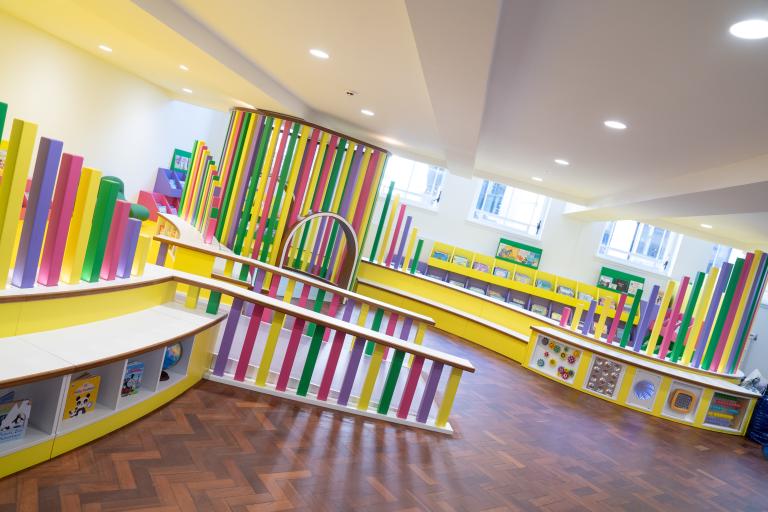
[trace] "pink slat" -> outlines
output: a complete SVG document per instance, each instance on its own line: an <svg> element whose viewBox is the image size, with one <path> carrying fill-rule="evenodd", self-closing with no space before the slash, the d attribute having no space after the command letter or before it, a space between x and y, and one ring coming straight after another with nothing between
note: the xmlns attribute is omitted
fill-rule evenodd
<svg viewBox="0 0 768 512"><path fill-rule="evenodd" d="M268 296L272 298L276 298L279 287L280 279L281 279L279 275L275 275L273 274L271 279L270 286L268 293ZM271 322L273 317L274 312L271 310L267 310L264 315L264 322Z"/></svg>
<svg viewBox="0 0 768 512"><path fill-rule="evenodd" d="M420 379L422 369L424 362L424 358L421 356L415 356L413 360L406 384L404 388L400 404L397 413L397 417L401 419L407 419L415 393L417 385Z"/></svg>
<svg viewBox="0 0 768 512"><path fill-rule="evenodd" d="M395 331L398 319L398 314L394 313L390 313L387 324L385 330L385 334L389 336L393 336ZM386 359L389 351L388 347L384 348L383 358Z"/></svg>
<svg viewBox="0 0 768 512"><path fill-rule="evenodd" d="M322 172L316 185L316 189L313 200L312 211L316 212L320 211L320 208L329 176L330 168L335 154L339 139L337 135L332 135L328 145L327 151L325 151ZM323 155L322 150L318 155Z"/></svg>
<svg viewBox="0 0 768 512"><path fill-rule="evenodd" d="M616 308L614 317L612 321L606 338L606 342L610 344L612 343L616 335L617 330L620 323L622 314L626 303L627 295L625 294L621 294ZM631 326L627 326L624 328L631 328Z"/></svg>
<svg viewBox="0 0 768 512"><path fill-rule="evenodd" d="M339 357L343 346L346 333L343 331L336 331L329 354L319 390L316 398L323 401L327 400L338 362ZM343 322L349 322L354 308L354 301L348 299L342 318Z"/></svg>
<svg viewBox="0 0 768 512"><path fill-rule="evenodd" d="M213 240L214 235L218 222L218 218L210 218L208 222L207 228L204 237L204 242L207 244L211 244Z"/></svg>
<svg viewBox="0 0 768 512"><path fill-rule="evenodd" d="M717 371L722 357L727 340L734 322L735 316L737 310L746 285L746 280L752 265L755 264L754 253L748 253L746 257L732 301L718 344L717 348L710 366L710 371Z"/></svg>
<svg viewBox="0 0 768 512"><path fill-rule="evenodd" d="M370 193L374 188L372 184L375 177L377 164L381 154L379 151L375 151L369 161L369 165L364 180L360 198L358 199L356 208L352 223L353 228L356 233L360 233L360 231L362 220Z"/></svg>
<svg viewBox="0 0 768 512"><path fill-rule="evenodd" d="M311 172L313 161L318 148L318 141L322 130L314 128L311 138L305 151L306 157L302 167L300 180L296 192L296 197L292 205L288 218L288 226L292 226L297 222L299 212L304 201L304 197L306 193L307 186Z"/></svg>
<svg viewBox="0 0 768 512"><path fill-rule="evenodd" d="M107 243L104 258L100 272L100 277L105 280L115 280L117 269L120 255L122 251L122 246L125 241L125 233L131 204L123 200L118 200L115 205L114 210L113 217Z"/></svg>
<svg viewBox="0 0 768 512"><path fill-rule="evenodd" d="M254 307L245 336L243 341L243 345L236 369L234 378L238 381L243 381L246 375L256 340L260 327L262 318L265 308L259 305Z"/></svg>
<svg viewBox="0 0 768 512"><path fill-rule="evenodd" d="M291 371L296 355L298 347L305 324L305 320L296 318L294 322L281 369L276 386L276 390L285 391L290 378ZM299 301L299 307L306 307L306 305L311 287L307 285L303 285Z"/></svg>
<svg viewBox="0 0 768 512"><path fill-rule="evenodd" d="M561 316L559 325L562 326L567 326L570 318L571 312L571 308L567 307L564 307Z"/></svg>
<svg viewBox="0 0 768 512"><path fill-rule="evenodd" d="M659 359L664 359L666 358L671 341L674 336L675 327L677 323L678 316L680 313L682 305L688 286L690 280L689 276L685 276L682 280L678 290L673 309L669 316L668 323L665 329L658 355Z"/></svg>
<svg viewBox="0 0 768 512"><path fill-rule="evenodd" d="M398 238L405 212L406 206L405 204L400 204L399 210L394 232L392 236L388 253L385 260L385 264L388 268L390 266L395 253Z"/></svg>
<svg viewBox="0 0 768 512"><path fill-rule="evenodd" d="M285 151L286 144L290 136L289 134L292 123L288 120L283 126L283 131L279 146L278 152L274 162L272 172L266 193L263 207L260 211L262 212L252 254L252 257L258 257L257 251L261 250L264 232L266 227L270 212L271 205L274 198L274 191L277 184Z"/></svg>
<svg viewBox="0 0 768 512"><path fill-rule="evenodd" d="M60 167L49 218L48 230L46 236L37 281L41 284L47 286L54 286L58 284L68 232L72 216L75 199L82 169L83 157L68 154L64 153L61 160Z"/></svg>
<svg viewBox="0 0 768 512"><path fill-rule="evenodd" d="M329 308L328 315L334 317L336 315L340 301L340 296L335 294L331 297L331 302ZM331 329L326 329L323 337L323 341L327 343Z"/></svg>

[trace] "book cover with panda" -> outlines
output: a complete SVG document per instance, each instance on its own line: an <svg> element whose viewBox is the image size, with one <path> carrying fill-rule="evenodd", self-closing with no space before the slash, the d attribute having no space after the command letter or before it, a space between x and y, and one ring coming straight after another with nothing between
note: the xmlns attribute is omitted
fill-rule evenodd
<svg viewBox="0 0 768 512"><path fill-rule="evenodd" d="M95 410L98 394L100 382L100 376L86 373L76 378L72 379L69 386L64 410L63 419L69 419L84 415Z"/></svg>
<svg viewBox="0 0 768 512"><path fill-rule="evenodd" d="M25 434L31 411L31 401L26 398L21 400L9 401L0 403L0 442L8 441L21 438Z"/></svg>

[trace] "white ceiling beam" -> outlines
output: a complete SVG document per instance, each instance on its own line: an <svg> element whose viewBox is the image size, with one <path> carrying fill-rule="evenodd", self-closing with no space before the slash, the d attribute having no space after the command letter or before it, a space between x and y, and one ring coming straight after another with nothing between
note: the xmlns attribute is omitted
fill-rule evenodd
<svg viewBox="0 0 768 512"><path fill-rule="evenodd" d="M406 0L406 5L438 131L445 153L448 169L451 173L466 177L473 174L483 114L485 109L487 85L492 64L501 5L501 0L485 0L481 2L470 2L463 0Z"/></svg>
<svg viewBox="0 0 768 512"><path fill-rule="evenodd" d="M171 0L132 0L134 4L145 11L230 69L241 76L283 106L285 113L301 117L306 117L310 110L307 104L291 91L272 77L269 73L246 57L239 51L227 42L223 38L181 7Z"/></svg>

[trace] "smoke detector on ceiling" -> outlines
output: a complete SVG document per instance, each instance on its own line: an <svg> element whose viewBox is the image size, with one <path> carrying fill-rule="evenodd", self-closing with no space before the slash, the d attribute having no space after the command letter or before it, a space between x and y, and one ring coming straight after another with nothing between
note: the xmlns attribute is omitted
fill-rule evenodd
<svg viewBox="0 0 768 512"><path fill-rule="evenodd" d="M347 96L351 96L350 97L358 95L357 94L357 92L353 90L346 90L345 92Z"/></svg>

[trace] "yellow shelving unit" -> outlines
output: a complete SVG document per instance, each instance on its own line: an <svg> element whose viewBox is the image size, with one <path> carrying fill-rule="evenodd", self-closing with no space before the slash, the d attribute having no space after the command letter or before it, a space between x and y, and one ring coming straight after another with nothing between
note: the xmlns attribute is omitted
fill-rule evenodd
<svg viewBox="0 0 768 512"><path fill-rule="evenodd" d="M587 297L598 301L597 314L602 314L604 307L608 308L608 317L613 319L619 298L618 292L601 289L593 285L540 270L530 268L440 242L434 242L427 262L427 266L543 299L555 302L567 307L588 309L590 302ZM475 262L488 266L488 272L477 270L474 266ZM627 297L626 308L632 304L633 297ZM622 320L626 322L628 314L625 310L622 314ZM455 262L464 260L468 262L468 267ZM566 291L572 292L573 296L569 295Z"/></svg>

